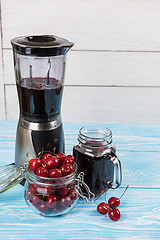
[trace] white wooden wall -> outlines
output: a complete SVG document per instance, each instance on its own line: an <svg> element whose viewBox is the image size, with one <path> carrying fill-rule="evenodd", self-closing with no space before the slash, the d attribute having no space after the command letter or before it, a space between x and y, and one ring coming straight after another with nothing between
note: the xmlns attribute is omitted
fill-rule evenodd
<svg viewBox="0 0 160 240"><path fill-rule="evenodd" d="M24 35L39 34L54 34L66 38L75 43L73 49L68 53L68 57L62 108L63 121L76 122L131 123L143 123L160 124L160 1L156 0L46 0L0 0L1 4L1 38L0 61L0 119L14 120L18 120L18 105L13 68L12 53L10 41L13 37Z"/></svg>

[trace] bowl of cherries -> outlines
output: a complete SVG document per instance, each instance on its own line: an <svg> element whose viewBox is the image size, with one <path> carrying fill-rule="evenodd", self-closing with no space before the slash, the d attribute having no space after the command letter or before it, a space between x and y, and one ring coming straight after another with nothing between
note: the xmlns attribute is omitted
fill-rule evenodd
<svg viewBox="0 0 160 240"><path fill-rule="evenodd" d="M25 199L27 203L35 213L39 214L43 216L56 216L64 214L68 212L75 207L79 199L78 188L77 174L78 168L73 155L69 155L65 156L66 155L62 153L54 154L49 153L45 153L42 158L30 159L28 168L27 170L25 186Z"/></svg>

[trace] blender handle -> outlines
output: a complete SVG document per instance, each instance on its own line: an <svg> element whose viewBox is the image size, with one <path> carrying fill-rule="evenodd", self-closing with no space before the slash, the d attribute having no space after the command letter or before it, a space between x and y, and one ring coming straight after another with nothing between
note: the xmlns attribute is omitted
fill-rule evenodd
<svg viewBox="0 0 160 240"><path fill-rule="evenodd" d="M110 181L110 179L107 183L108 187L114 189L115 189L121 185L122 181L122 172L121 163L119 159L115 153L111 151L111 153L109 155L110 159L114 165L114 174L113 181Z"/></svg>

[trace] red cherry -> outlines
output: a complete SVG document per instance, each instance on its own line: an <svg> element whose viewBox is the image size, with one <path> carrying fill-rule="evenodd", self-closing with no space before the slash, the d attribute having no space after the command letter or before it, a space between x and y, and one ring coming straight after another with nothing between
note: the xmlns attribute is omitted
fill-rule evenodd
<svg viewBox="0 0 160 240"><path fill-rule="evenodd" d="M120 212L117 208L110 210L108 214L110 219L114 221L118 221L120 218L121 217Z"/></svg>
<svg viewBox="0 0 160 240"><path fill-rule="evenodd" d="M72 165L70 164L65 164L61 166L60 169L62 171L62 175L65 176L66 176L72 173L73 171L74 170Z"/></svg>
<svg viewBox="0 0 160 240"><path fill-rule="evenodd" d="M101 202L97 207L97 211L101 214L107 214L109 212L110 208L108 204L104 202Z"/></svg>
<svg viewBox="0 0 160 240"><path fill-rule="evenodd" d="M37 189L36 190L38 194L46 196L49 195L51 195L55 190L54 191L52 187L47 185L48 186L43 187L41 186L37 186Z"/></svg>
<svg viewBox="0 0 160 240"><path fill-rule="evenodd" d="M38 210L43 213L48 213L49 212L49 208L47 207L45 203L41 203L38 207Z"/></svg>
<svg viewBox="0 0 160 240"><path fill-rule="evenodd" d="M68 196L64 196L60 198L60 203L62 207L66 208L71 206L72 202L71 198Z"/></svg>
<svg viewBox="0 0 160 240"><path fill-rule="evenodd" d="M36 172L36 170L40 167L42 163L40 159L31 159L29 162L29 167L31 171Z"/></svg>
<svg viewBox="0 0 160 240"><path fill-rule="evenodd" d="M30 190L32 194L36 194L37 192L37 185L35 184L31 184L30 189Z"/></svg>
<svg viewBox="0 0 160 240"><path fill-rule="evenodd" d="M49 208L54 208L57 204L57 197L54 195L50 195L52 196L48 196L46 202L46 206Z"/></svg>
<svg viewBox="0 0 160 240"><path fill-rule="evenodd" d="M48 158L48 157L52 157L53 156L49 153L45 153L47 154L43 155L42 160L43 161L45 162Z"/></svg>
<svg viewBox="0 0 160 240"><path fill-rule="evenodd" d="M49 172L48 171L48 170L43 167L39 167L36 171L36 175L43 177L48 177Z"/></svg>
<svg viewBox="0 0 160 240"><path fill-rule="evenodd" d="M38 206L38 205L41 201L40 197L36 195L32 195L32 197L31 195L29 200L34 206Z"/></svg>
<svg viewBox="0 0 160 240"><path fill-rule="evenodd" d="M51 185L54 183L51 181L47 181L46 184L48 184L44 187L46 191L46 194L44 194L49 196L50 195L54 195L55 191L56 191L56 187Z"/></svg>
<svg viewBox="0 0 160 240"><path fill-rule="evenodd" d="M121 198L111 197L108 201L108 205L112 208L117 208L120 204L120 199L123 197L129 186L128 184L127 186L123 193L120 197Z"/></svg>
<svg viewBox="0 0 160 240"><path fill-rule="evenodd" d="M46 167L48 170L55 169L58 165L59 162L57 158L50 156L52 157L48 157L48 159L46 161Z"/></svg>
<svg viewBox="0 0 160 240"><path fill-rule="evenodd" d="M76 186L75 185L78 183L74 180L73 182L68 185L68 186L72 188Z"/></svg>
<svg viewBox="0 0 160 240"><path fill-rule="evenodd" d="M67 155L64 160L64 164L72 164L73 165L75 161L75 159L73 155Z"/></svg>
<svg viewBox="0 0 160 240"><path fill-rule="evenodd" d="M55 187L48 185L47 185L44 187L34 184L33 183L30 187L30 190L27 191L31 191L31 193L35 195L38 194L43 195L45 196L54 194L55 190ZM49 183L51 182L49 181L45 183L47 184L51 184L53 182Z"/></svg>
<svg viewBox="0 0 160 240"><path fill-rule="evenodd" d="M69 188L64 186L64 187L59 188L58 193L59 191L59 195L63 196L68 195L70 189Z"/></svg>
<svg viewBox="0 0 160 240"><path fill-rule="evenodd" d="M57 178L62 177L62 171L59 169L53 169L49 171L49 177L52 178Z"/></svg>
<svg viewBox="0 0 160 240"><path fill-rule="evenodd" d="M47 195L47 190L43 187L37 187L37 193L41 195L45 195L43 196Z"/></svg>
<svg viewBox="0 0 160 240"><path fill-rule="evenodd" d="M64 162L65 156L65 154L63 153L59 153L57 154L59 162L60 163Z"/></svg>
<svg viewBox="0 0 160 240"><path fill-rule="evenodd" d="M29 200L32 195L32 193L29 189L26 193L26 196Z"/></svg>
<svg viewBox="0 0 160 240"><path fill-rule="evenodd" d="M57 204L53 209L52 207L52 212L56 214L59 213L63 212L64 210L64 208L62 206Z"/></svg>
<svg viewBox="0 0 160 240"><path fill-rule="evenodd" d="M115 197L111 197L108 201L108 205L112 208L117 208L120 204L120 199L119 199Z"/></svg>
<svg viewBox="0 0 160 240"><path fill-rule="evenodd" d="M72 200L76 200L78 198L78 194L76 190L75 189L71 189L70 192L70 196Z"/></svg>

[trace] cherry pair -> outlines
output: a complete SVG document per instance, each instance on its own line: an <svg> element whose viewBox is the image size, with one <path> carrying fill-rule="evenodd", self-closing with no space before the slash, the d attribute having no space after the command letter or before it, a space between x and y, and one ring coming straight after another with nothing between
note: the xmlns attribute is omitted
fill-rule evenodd
<svg viewBox="0 0 160 240"><path fill-rule="evenodd" d="M100 214L104 214L104 215L108 213L110 219L114 221L118 221L119 220L121 216L120 212L118 208L110 208L110 207L107 203L103 202L102 202L97 206L97 210Z"/></svg>
<svg viewBox="0 0 160 240"><path fill-rule="evenodd" d="M97 206L97 210L99 213L104 215L108 213L109 218L114 221L118 221L121 217L121 215L119 209L117 208L120 204L120 199L122 198L129 186L130 185L128 185L123 193L120 198L115 197L111 197L108 201L108 205L106 202L102 202Z"/></svg>

